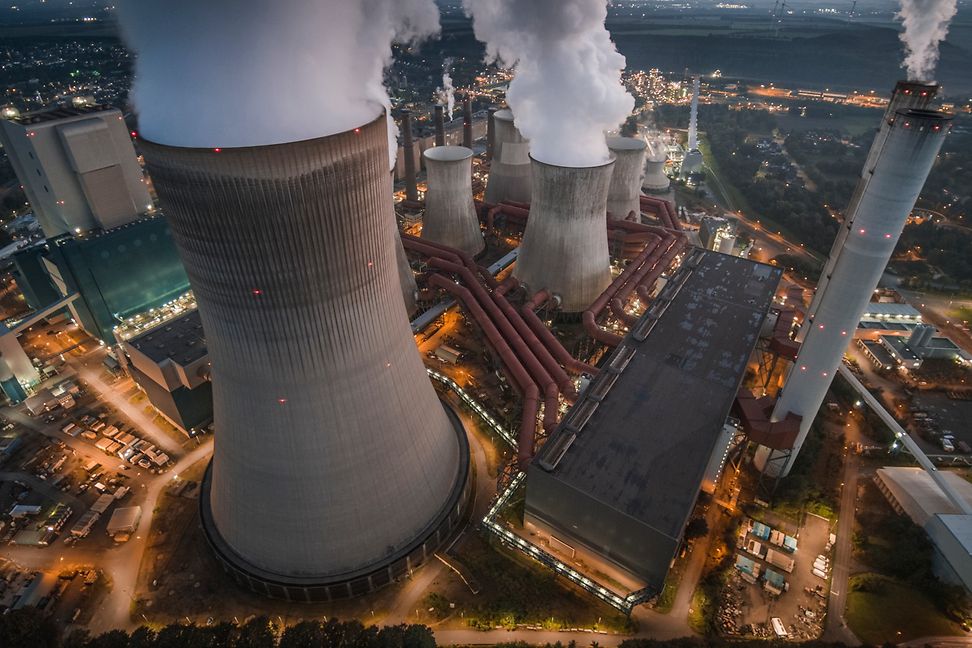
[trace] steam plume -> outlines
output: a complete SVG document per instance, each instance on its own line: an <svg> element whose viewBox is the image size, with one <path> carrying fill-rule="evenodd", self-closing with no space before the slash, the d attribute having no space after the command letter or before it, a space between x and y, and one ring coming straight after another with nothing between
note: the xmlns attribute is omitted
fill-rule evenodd
<svg viewBox="0 0 972 648"><path fill-rule="evenodd" d="M239 147L298 141L346 131L373 120L390 101L383 83L383 70L392 58L391 42L411 43L438 32L438 10L433 0L125 0L120 10L125 37L138 54L133 94L143 136L166 145L194 147Z"/></svg>
<svg viewBox="0 0 972 648"><path fill-rule="evenodd" d="M446 103L447 112L449 121L452 121L455 104L454 88L452 79L450 74L450 70L452 62L452 58L448 58L444 61L443 68L444 68L442 80L443 84L443 92Z"/></svg>
<svg viewBox="0 0 972 648"><path fill-rule="evenodd" d="M507 97L519 130L530 140L531 154L540 161L563 166L592 166L602 164L610 158L603 133L619 126L633 108L633 99L625 90L619 78L626 60L615 48L605 27L608 0L464 0L465 11L472 17L476 37L486 43L487 59L514 69L515 73Z"/></svg>
<svg viewBox="0 0 972 648"><path fill-rule="evenodd" d="M939 44L946 38L950 22L957 10L957 0L900 0L900 9L895 17L903 23L904 31L899 35L906 47L906 56L902 66L907 69L909 80L928 81L932 80L939 57Z"/></svg>

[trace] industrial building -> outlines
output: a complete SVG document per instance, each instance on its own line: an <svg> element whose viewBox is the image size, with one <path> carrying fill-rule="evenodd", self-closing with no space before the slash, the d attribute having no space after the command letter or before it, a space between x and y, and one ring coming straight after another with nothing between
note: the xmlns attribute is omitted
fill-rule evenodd
<svg viewBox="0 0 972 648"><path fill-rule="evenodd" d="M127 368L134 381L143 390L154 407L172 424L188 435L210 423L213 417L212 384L210 380L210 362L201 320L198 310L191 311L120 342L127 358Z"/></svg>
<svg viewBox="0 0 972 648"><path fill-rule="evenodd" d="M945 581L962 585L972 593L972 516L959 508L924 469L915 467L885 467L877 470L873 480L897 513L908 516L914 523L925 530L936 549L933 563L937 575ZM972 485L955 472L941 471L940 475L956 495L972 508Z"/></svg>
<svg viewBox="0 0 972 648"><path fill-rule="evenodd" d="M383 115L350 131L311 140L264 146L215 149L174 147L144 141L143 154L191 279L211 359L216 439L213 458L203 482L201 498L203 530L224 567L242 585L269 596L297 601L328 600L361 594L390 583L427 558L461 518L469 489L467 440L458 418L440 403L421 362L407 321L397 269L386 120ZM274 205L273 227L266 227L266 205Z"/></svg>
<svg viewBox="0 0 972 648"><path fill-rule="evenodd" d="M0 120L0 140L23 187L34 213L46 236L51 237L99 229L108 230L130 222L152 208L152 202L121 111L109 106L87 105L58 107Z"/></svg>
<svg viewBox="0 0 972 648"><path fill-rule="evenodd" d="M698 250L688 258L610 357L527 469L525 524L552 538L551 545L588 551L609 561L617 570L658 593L661 588L703 484L714 482L732 438L725 431L726 421L782 274L779 269L738 258ZM692 406L686 408L686 394L691 394Z"/></svg>
<svg viewBox="0 0 972 648"><path fill-rule="evenodd" d="M49 239L17 253L14 257L16 279L30 306L35 309L42 309L68 296L78 295L67 307L78 325L94 337L109 343L115 342L113 330L125 317L157 307L189 289L189 281L174 243L168 221L157 213L112 229L93 231L83 235L66 234Z"/></svg>
<svg viewBox="0 0 972 648"><path fill-rule="evenodd" d="M699 229L699 234L701 246L706 249L726 254L732 254L735 248L736 238L735 222L722 217L704 216L701 221Z"/></svg>

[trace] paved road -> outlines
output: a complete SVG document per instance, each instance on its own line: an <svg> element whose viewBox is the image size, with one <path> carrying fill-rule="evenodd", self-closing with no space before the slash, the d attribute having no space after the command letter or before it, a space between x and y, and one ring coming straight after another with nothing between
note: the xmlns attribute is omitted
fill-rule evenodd
<svg viewBox="0 0 972 648"><path fill-rule="evenodd" d="M844 616L852 557L852 536L856 509L857 487L859 471L859 457L855 453L845 450L843 480L837 529L837 544L835 549L827 617L823 636L826 640L843 642L848 645L856 646L861 643L847 626ZM846 445L848 446L860 437L856 421L851 421L851 426L846 429Z"/></svg>
<svg viewBox="0 0 972 648"><path fill-rule="evenodd" d="M901 646L917 648L922 648L925 646L930 646L938 648L948 648L953 646L957 647L972 646L972 636L933 636L931 637L925 637L906 642L899 644Z"/></svg>

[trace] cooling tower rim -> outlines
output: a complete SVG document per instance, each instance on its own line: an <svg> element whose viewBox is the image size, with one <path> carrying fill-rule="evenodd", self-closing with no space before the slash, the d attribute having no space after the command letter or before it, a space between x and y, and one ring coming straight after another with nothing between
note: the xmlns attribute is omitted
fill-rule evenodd
<svg viewBox="0 0 972 648"><path fill-rule="evenodd" d="M255 151L263 151L288 148L297 145L308 145L316 143L321 143L352 135L373 127L378 123L386 121L386 114L383 109L378 116L354 128L318 137L291 141L257 145L233 147L207 146L203 147L171 145L162 143L143 137L139 136L139 144L146 144L152 147L166 150L217 154L226 153L245 153Z"/></svg>
<svg viewBox="0 0 972 648"><path fill-rule="evenodd" d="M468 159L473 156L473 151L467 147L461 146L437 146L423 150L423 156L428 160L436 162L456 162Z"/></svg>
<svg viewBox="0 0 972 648"><path fill-rule="evenodd" d="M471 479L471 461L470 446L463 423L452 407L440 398L440 403L453 426L459 445L459 456L457 476L452 491L439 511L426 527L407 545L375 562L343 573L326 575L282 574L256 566L236 552L225 540L215 524L209 499L212 482L212 460L208 463L201 484L199 503L199 512L205 538L221 563L227 568L245 577L251 590L267 594L272 598L285 598L273 594L269 588L278 588L291 592L296 590L338 587L383 571L396 563L408 560L413 553L431 540L443 527L448 527L447 536L454 532L455 527L450 520L457 506L461 509L460 518L465 515L471 500L470 495L475 486ZM266 587L266 591L252 587L254 581Z"/></svg>
<svg viewBox="0 0 972 648"><path fill-rule="evenodd" d="M514 116L511 109L507 108L503 108L498 110L494 113L494 119L498 119L502 121L514 122L515 120Z"/></svg>
<svg viewBox="0 0 972 648"><path fill-rule="evenodd" d="M612 154L610 155L610 159L602 163L592 165L578 166L568 166L545 162L534 157L532 153L529 156L531 163L542 168L546 167L554 169L559 169L569 171L579 171L591 169L601 169L613 165L617 158Z"/></svg>
<svg viewBox="0 0 972 648"><path fill-rule="evenodd" d="M647 142L640 138L615 136L606 138L608 148L613 151L641 151L647 149Z"/></svg>
<svg viewBox="0 0 972 648"><path fill-rule="evenodd" d="M931 89L936 91L940 88L940 84L934 80L913 80L901 79L896 82L895 87L895 91L907 88L920 88Z"/></svg>

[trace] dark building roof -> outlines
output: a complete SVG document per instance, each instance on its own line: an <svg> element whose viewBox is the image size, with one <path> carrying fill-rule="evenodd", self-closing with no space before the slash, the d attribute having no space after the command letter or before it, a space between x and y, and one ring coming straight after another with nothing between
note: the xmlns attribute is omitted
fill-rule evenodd
<svg viewBox="0 0 972 648"><path fill-rule="evenodd" d="M21 125L26 126L48 122L62 119L90 114L96 114L102 112L116 109L109 105L96 104L92 105L79 106L69 105L66 104L44 109L38 111L25 113L10 120Z"/></svg>
<svg viewBox="0 0 972 648"><path fill-rule="evenodd" d="M539 454L535 462L562 483L672 538L679 537L696 499L711 454L737 392L782 273L779 269L736 257L698 250L687 260L621 344Z"/></svg>
<svg viewBox="0 0 972 648"><path fill-rule="evenodd" d="M208 351L198 310L195 309L179 317L168 321L129 340L129 344L158 364L169 358L180 366L185 366L207 355Z"/></svg>

